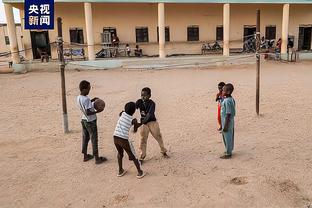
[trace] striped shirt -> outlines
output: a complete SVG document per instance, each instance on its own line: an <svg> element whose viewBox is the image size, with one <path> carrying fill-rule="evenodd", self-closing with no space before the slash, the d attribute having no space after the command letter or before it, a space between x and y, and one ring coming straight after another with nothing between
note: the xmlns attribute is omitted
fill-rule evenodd
<svg viewBox="0 0 312 208"><path fill-rule="evenodd" d="M133 117L129 115L125 112L123 112L121 116L119 118L113 135L124 139L129 139L129 132L132 125L132 123Z"/></svg>

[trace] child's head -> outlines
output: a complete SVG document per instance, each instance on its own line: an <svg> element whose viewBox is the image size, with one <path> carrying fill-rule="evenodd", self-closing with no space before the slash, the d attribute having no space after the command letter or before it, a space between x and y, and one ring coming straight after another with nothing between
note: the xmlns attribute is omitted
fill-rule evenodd
<svg viewBox="0 0 312 208"><path fill-rule="evenodd" d="M85 80L84 80L80 82L79 87L80 91L82 95L88 95L90 91L91 85L89 84L91 83Z"/></svg>
<svg viewBox="0 0 312 208"><path fill-rule="evenodd" d="M141 93L141 97L143 101L146 101L150 99L151 95L151 89L147 87L146 87L142 89Z"/></svg>
<svg viewBox="0 0 312 208"><path fill-rule="evenodd" d="M126 47L129 47L129 44L126 44Z"/></svg>
<svg viewBox="0 0 312 208"><path fill-rule="evenodd" d="M125 105L124 109L125 107L125 111L127 114L132 116L135 112L136 108L136 106L134 102L129 102Z"/></svg>
<svg viewBox="0 0 312 208"><path fill-rule="evenodd" d="M225 85L225 83L224 82L220 82L218 85L219 92L222 92L222 90Z"/></svg>
<svg viewBox="0 0 312 208"><path fill-rule="evenodd" d="M136 49L140 48L139 47L139 45L136 45Z"/></svg>
<svg viewBox="0 0 312 208"><path fill-rule="evenodd" d="M228 83L224 85L222 93L224 96L230 96L234 90L234 86L230 83Z"/></svg>

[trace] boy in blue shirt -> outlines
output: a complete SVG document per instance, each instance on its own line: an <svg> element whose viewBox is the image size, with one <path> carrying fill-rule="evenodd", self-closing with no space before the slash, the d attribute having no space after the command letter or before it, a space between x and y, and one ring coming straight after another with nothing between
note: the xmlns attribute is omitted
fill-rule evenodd
<svg viewBox="0 0 312 208"><path fill-rule="evenodd" d="M236 113L235 106L235 101L232 96L232 93L234 89L234 87L230 82L223 87L222 95L223 93L223 100L221 104L221 113L222 133L223 140L225 147L226 151L224 155L219 158L223 159L228 159L232 157L232 153L234 146L234 118Z"/></svg>

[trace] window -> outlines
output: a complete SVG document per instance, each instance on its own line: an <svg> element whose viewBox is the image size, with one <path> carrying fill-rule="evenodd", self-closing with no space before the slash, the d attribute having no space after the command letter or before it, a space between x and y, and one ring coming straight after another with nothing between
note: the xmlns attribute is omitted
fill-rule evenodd
<svg viewBox="0 0 312 208"><path fill-rule="evenodd" d="M110 44L112 43L113 35L117 36L117 32L115 27L104 27L103 29L103 33L101 34L102 36L102 43L106 44Z"/></svg>
<svg viewBox="0 0 312 208"><path fill-rule="evenodd" d="M117 32L115 27L104 27L103 30L104 34L106 32L111 34L112 36L113 34L117 36Z"/></svg>
<svg viewBox="0 0 312 208"><path fill-rule="evenodd" d="M80 28L71 28L70 31L70 43L75 43L82 44L84 43L83 30Z"/></svg>
<svg viewBox="0 0 312 208"><path fill-rule="evenodd" d="M276 37L276 26L267 26L266 28L265 39L272 40L274 39L275 41Z"/></svg>
<svg viewBox="0 0 312 208"><path fill-rule="evenodd" d="M9 37L7 36L5 36L5 43L6 45L10 45Z"/></svg>
<svg viewBox="0 0 312 208"><path fill-rule="evenodd" d="M216 29L216 40L219 41L223 41L223 26L217 26Z"/></svg>
<svg viewBox="0 0 312 208"><path fill-rule="evenodd" d="M170 41L170 32L169 27L165 27L165 41L168 42ZM159 43L159 27L157 27L157 40Z"/></svg>
<svg viewBox="0 0 312 208"><path fill-rule="evenodd" d="M137 43L142 42L149 42L148 33L148 28L146 27L137 27L136 30L136 41Z"/></svg>
<svg viewBox="0 0 312 208"><path fill-rule="evenodd" d="M190 26L188 27L187 28L187 41L198 41L199 39L199 27L197 26Z"/></svg>

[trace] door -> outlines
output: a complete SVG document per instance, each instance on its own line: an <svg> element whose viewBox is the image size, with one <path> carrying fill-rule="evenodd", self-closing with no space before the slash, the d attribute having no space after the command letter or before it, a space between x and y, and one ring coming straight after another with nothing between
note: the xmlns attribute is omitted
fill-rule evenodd
<svg viewBox="0 0 312 208"><path fill-rule="evenodd" d="M48 31L39 31L41 32L35 31L30 31L31 36L31 40L33 56L34 59L40 59L41 57L38 50L39 48L42 52L43 51L47 52L50 57L51 55L51 51L49 41L49 36Z"/></svg>
<svg viewBox="0 0 312 208"><path fill-rule="evenodd" d="M244 42L249 39L254 38L254 34L256 33L256 26L252 25L245 25L244 28L244 39L243 37Z"/></svg>
<svg viewBox="0 0 312 208"><path fill-rule="evenodd" d="M298 50L311 50L311 43L312 37L311 39L312 33L312 27L299 27L299 31L298 46Z"/></svg>

